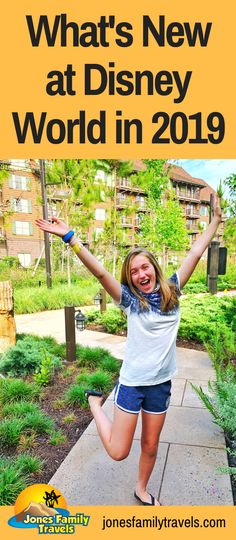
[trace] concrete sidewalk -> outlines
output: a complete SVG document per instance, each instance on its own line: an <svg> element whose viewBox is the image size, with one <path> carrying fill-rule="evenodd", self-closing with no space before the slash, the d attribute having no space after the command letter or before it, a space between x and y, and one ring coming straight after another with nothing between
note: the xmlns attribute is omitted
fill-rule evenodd
<svg viewBox="0 0 236 540"><path fill-rule="evenodd" d="M162 433L157 462L149 484L149 491L159 498L163 505L233 505L230 477L217 471L218 467L227 466L227 457L224 436L220 429L212 422L212 418L192 389L191 381L207 389L207 380L215 378L207 353L188 349L178 348L177 353L178 372L173 381L171 404ZM97 433L93 420L75 445L50 481L52 485L61 490L69 505L134 505L138 503L133 496L139 457L141 424L139 420L129 458L121 462L112 461L104 450ZM52 335L59 341L64 341L64 318L63 309L52 312L16 316L17 331L46 335ZM119 358L123 358L125 341L123 337L85 330L76 336L81 344L106 348ZM103 406L109 416L112 417L113 404L111 395Z"/></svg>

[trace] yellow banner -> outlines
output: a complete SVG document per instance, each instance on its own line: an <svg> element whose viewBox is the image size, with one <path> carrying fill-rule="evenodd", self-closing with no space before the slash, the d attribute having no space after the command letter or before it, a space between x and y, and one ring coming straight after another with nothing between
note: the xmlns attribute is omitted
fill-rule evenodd
<svg viewBox="0 0 236 540"><path fill-rule="evenodd" d="M49 534L54 536L63 534L68 535L72 538L78 538L82 540L105 539L121 539L142 539L147 538L151 540L160 537L164 539L181 539L185 538L214 540L235 538L236 530L236 512L234 507L186 507L170 507L152 508L116 506L98 507L91 506L77 507L68 507L70 514L65 524L66 519L61 518L55 526L54 533L50 523L40 524L34 528L29 529L12 527L7 523L14 513L14 507L0 507L1 531L1 537L8 540L29 540L45 534Z"/></svg>
<svg viewBox="0 0 236 540"><path fill-rule="evenodd" d="M0 111L1 154L3 158L22 158L32 156L47 158L143 157L178 158L235 158L236 107L235 103L236 71L233 66L235 51L235 1L227 0L223 5L212 0L198 0L197 7L187 0L159 0L140 0L130 3L125 0L114 2L107 0L81 2L56 0L35 2L6 2L1 10L1 29L2 73Z"/></svg>

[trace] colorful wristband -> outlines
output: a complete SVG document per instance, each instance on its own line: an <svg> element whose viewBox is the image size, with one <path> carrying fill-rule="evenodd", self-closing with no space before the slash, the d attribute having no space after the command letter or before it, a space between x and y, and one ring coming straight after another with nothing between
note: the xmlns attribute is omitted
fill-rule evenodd
<svg viewBox="0 0 236 540"><path fill-rule="evenodd" d="M62 238L62 239L64 243L68 243L73 235L74 235L74 231L72 230L68 231Z"/></svg>
<svg viewBox="0 0 236 540"><path fill-rule="evenodd" d="M76 243L71 246L71 247L73 251L77 254L79 254L83 247L83 245L78 243Z"/></svg>

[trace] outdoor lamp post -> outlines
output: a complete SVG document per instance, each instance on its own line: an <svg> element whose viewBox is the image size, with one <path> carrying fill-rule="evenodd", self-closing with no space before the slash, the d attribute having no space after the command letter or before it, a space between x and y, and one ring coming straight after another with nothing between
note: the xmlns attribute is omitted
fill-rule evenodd
<svg viewBox="0 0 236 540"><path fill-rule="evenodd" d="M100 311L101 313L105 311L106 311L106 292L104 288L102 288L94 297L94 304L96 307L100 307Z"/></svg>
<svg viewBox="0 0 236 540"><path fill-rule="evenodd" d="M83 331L85 329L86 319L85 315L82 313L80 309L76 311L75 319L76 325L76 329L79 331Z"/></svg>
<svg viewBox="0 0 236 540"><path fill-rule="evenodd" d="M76 361L76 351L75 328L75 324L77 329L80 331L84 330L85 326L86 318L80 310L76 310L76 316L75 314L75 310L74 306L65 306L64 310L65 314L65 326L66 348L66 358L68 362L72 362Z"/></svg>
<svg viewBox="0 0 236 540"><path fill-rule="evenodd" d="M100 307L101 303L101 295L99 291L94 297L94 304L96 307Z"/></svg>

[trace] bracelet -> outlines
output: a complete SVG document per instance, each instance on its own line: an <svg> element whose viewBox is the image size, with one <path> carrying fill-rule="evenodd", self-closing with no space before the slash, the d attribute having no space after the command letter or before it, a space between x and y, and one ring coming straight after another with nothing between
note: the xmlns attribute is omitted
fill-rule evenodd
<svg viewBox="0 0 236 540"><path fill-rule="evenodd" d="M71 247L76 254L79 254L80 252L83 247L83 245L76 236L73 236L71 240L69 242L70 247Z"/></svg>
<svg viewBox="0 0 236 540"><path fill-rule="evenodd" d="M73 235L74 235L74 231L73 230L69 230L62 238L62 239L64 243L68 243Z"/></svg>
<svg viewBox="0 0 236 540"><path fill-rule="evenodd" d="M73 251L77 254L79 254L83 247L83 245L78 243L76 243L71 246L71 247Z"/></svg>

